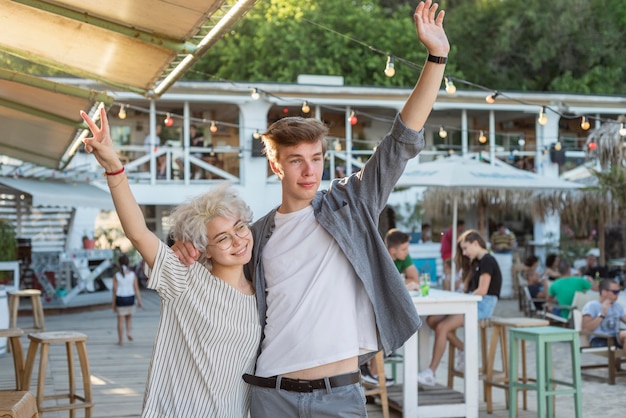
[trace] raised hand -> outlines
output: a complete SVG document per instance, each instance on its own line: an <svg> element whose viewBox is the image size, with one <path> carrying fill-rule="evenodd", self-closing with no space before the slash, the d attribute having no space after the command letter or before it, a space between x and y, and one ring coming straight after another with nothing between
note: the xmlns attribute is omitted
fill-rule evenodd
<svg viewBox="0 0 626 418"><path fill-rule="evenodd" d="M110 135L109 123L107 117L106 110L102 107L100 110L100 128L82 109L80 115L88 126L93 136L84 139L85 151L89 153L93 153L100 165L104 168L106 172L115 172L122 168L122 164L113 146L113 142Z"/></svg>
<svg viewBox="0 0 626 418"><path fill-rule="evenodd" d="M437 13L438 5L431 0L427 0L419 3L413 16L417 31L418 37L431 55L446 57L450 49L449 43L443 27L443 22L445 14L443 10Z"/></svg>

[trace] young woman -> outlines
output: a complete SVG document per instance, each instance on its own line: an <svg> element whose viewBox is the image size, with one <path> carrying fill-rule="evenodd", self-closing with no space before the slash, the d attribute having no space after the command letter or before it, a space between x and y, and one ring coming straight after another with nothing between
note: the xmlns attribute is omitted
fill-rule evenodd
<svg viewBox="0 0 626 418"><path fill-rule="evenodd" d="M253 287L244 277L243 266L251 259L253 240L248 224L253 220L251 210L239 196L228 186L219 187L175 208L170 217L173 239L192 241L201 254L198 262L188 267L179 262L171 249L147 228L140 208L134 199L122 165L112 145L106 111L100 109L101 129L82 111L81 115L94 135L84 140L86 152L92 152L104 169L116 209L126 235L137 249L151 270L147 287L157 290L161 300L161 317L155 340L144 400L142 417L248 417L250 395L249 390L241 375L253 372L260 339L261 328Z"/></svg>
<svg viewBox="0 0 626 418"><path fill-rule="evenodd" d="M476 230L466 230L457 240L457 254L461 254L459 264L462 268L464 280L464 288L467 293L483 296L478 305L478 320L480 321L491 317L497 303L500 293L502 281L502 275L496 260L488 252L485 241ZM449 315L445 316L438 316L436 321L432 320L428 322L435 332L435 338L433 350L433 356L429 367L420 372L417 380L422 384L431 386L435 385L435 373L445 351L447 340L457 348L455 363L455 368L459 369L464 368L464 344L456 336L455 331L464 324L463 315Z"/></svg>
<svg viewBox="0 0 626 418"><path fill-rule="evenodd" d="M141 297L139 289L137 277L133 271L129 269L129 257L125 254L121 254L118 260L119 271L115 274L113 282L113 302L112 300L113 309L117 314L118 345L123 346L123 339L124 321L126 326L126 334L129 341L133 341L132 334L132 315L135 309L135 298L138 307L142 307Z"/></svg>

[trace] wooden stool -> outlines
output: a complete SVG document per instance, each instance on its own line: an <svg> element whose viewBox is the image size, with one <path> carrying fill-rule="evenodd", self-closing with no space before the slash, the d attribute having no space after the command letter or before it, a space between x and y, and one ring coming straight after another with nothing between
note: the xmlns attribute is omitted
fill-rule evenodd
<svg viewBox="0 0 626 418"><path fill-rule="evenodd" d="M505 398L508 406L508 390L509 386L508 377L508 351L506 333L506 329L512 327L518 328L548 326L550 321L544 319L530 318L526 317L506 318L498 318L494 317L491 321L492 325L492 332L485 371L484 386L485 396L485 400L487 404L487 413L491 414L493 411L492 387L497 387L505 389L506 393ZM522 375L520 380L526 384L529 380L527 376L525 343L522 340L521 345ZM498 342L500 345L500 350L502 369L501 371L494 370L494 366ZM527 410L527 391L523 392L523 409Z"/></svg>
<svg viewBox="0 0 626 418"><path fill-rule="evenodd" d="M23 387L22 377L24 369L23 351L20 338L23 334L23 330L19 328L12 328L8 329L0 329L0 337L7 337L11 348L12 355L13 355L15 375L16 389L18 391L24 390Z"/></svg>
<svg viewBox="0 0 626 418"><path fill-rule="evenodd" d="M27 391L0 391L0 417L25 418L39 418L36 401L34 395Z"/></svg>
<svg viewBox="0 0 626 418"><path fill-rule="evenodd" d="M383 351L378 351L375 356L374 359L378 373L378 385L376 385L362 381L362 385L365 389L364 392L365 396L370 396L377 395L381 398L381 403L383 418L389 418L389 408L387 392L385 371L384 366L384 356Z"/></svg>
<svg viewBox="0 0 626 418"><path fill-rule="evenodd" d="M582 383L578 332L572 329L549 326L543 327L513 328L509 330L510 345L509 362L509 418L517 417L517 390L537 390L537 417L554 416L554 395L573 394L575 403L575 418L582 418ZM572 383L554 379L552 375L552 356L551 345L555 342L569 342L571 350L571 369L573 376ZM536 381L532 383L526 383L518 381L518 345L522 340L536 343ZM557 389L555 385L561 385L569 388Z"/></svg>
<svg viewBox="0 0 626 418"><path fill-rule="evenodd" d="M10 328L16 328L17 326L18 309L21 296L22 297L30 297L32 307L33 323L33 327L22 328L41 332L45 330L43 309L41 301L41 291L36 289L24 289L26 290L10 291L8 292L9 296L9 306L11 322Z"/></svg>
<svg viewBox="0 0 626 418"><path fill-rule="evenodd" d="M40 413L56 411L69 410L71 418L75 417L75 409L85 409L85 418L91 418L93 405L92 398L89 365L86 348L87 335L78 332L64 331L52 332L35 333L28 336L30 342L26 360L23 380L26 390L29 389L32 371L38 348L41 344L41 349L37 387L37 406ZM52 343L64 343L66 347L69 382L69 393L44 396L44 391L49 349ZM75 390L74 358L72 344L76 345L82 376L84 397L77 395ZM65 399L69 399L69 405L61 405L44 407L44 401L50 399ZM76 404L76 399L82 402Z"/></svg>
<svg viewBox="0 0 626 418"><path fill-rule="evenodd" d="M478 327L480 331L481 357L481 365L479 370L479 374L481 377L485 375L485 369L487 362L487 329L491 327L491 319L486 319L478 322ZM464 378L464 370L455 370L455 354L456 350L455 346L450 343L448 345L448 380L447 382L448 388L453 389L453 378L456 377Z"/></svg>

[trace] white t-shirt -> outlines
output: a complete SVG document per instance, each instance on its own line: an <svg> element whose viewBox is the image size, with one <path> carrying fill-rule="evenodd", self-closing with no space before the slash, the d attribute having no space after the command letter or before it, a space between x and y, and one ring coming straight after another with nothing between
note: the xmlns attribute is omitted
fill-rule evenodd
<svg viewBox="0 0 626 418"><path fill-rule="evenodd" d="M315 219L312 206L308 206L302 210L287 214L277 213L275 217L275 230L263 250L262 259L266 278L267 310L265 332L261 353L257 361L256 375L266 377L283 374L327 364L377 350L377 337L373 308L363 286L351 265L335 241Z"/></svg>

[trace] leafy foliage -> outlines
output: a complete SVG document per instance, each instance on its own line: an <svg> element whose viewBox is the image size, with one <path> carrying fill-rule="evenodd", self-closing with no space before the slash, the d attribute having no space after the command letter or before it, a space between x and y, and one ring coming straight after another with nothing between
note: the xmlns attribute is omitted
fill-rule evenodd
<svg viewBox="0 0 626 418"><path fill-rule="evenodd" d="M555 91L603 94L626 94L626 67L622 58L626 55L626 11L621 0L530 0L523 2L511 0L444 0L440 3L447 13L445 26L452 45L447 73L452 76L494 89L532 91ZM235 29L213 48L188 74L188 78L199 79L221 78L229 80L295 82L298 74L342 75L347 85L410 86L414 84L418 71L401 63L396 63L396 76L388 79L383 73L386 57L369 49L368 45L420 65L424 62L425 51L416 38L412 15L416 2L383 0L348 1L320 0L268 0L257 4Z"/></svg>
<svg viewBox="0 0 626 418"><path fill-rule="evenodd" d="M4 220L0 220L0 261L12 261L16 259L17 243L15 230L12 224L8 221Z"/></svg>

